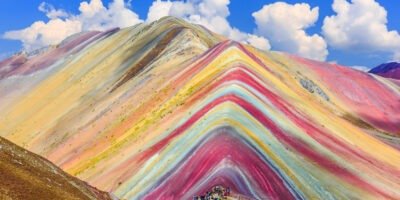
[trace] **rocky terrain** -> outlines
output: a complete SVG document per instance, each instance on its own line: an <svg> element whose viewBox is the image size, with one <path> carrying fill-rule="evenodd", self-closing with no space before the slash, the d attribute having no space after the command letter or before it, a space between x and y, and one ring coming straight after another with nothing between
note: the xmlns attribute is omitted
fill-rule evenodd
<svg viewBox="0 0 400 200"><path fill-rule="evenodd" d="M110 195L105 192L100 191L95 188L90 186L84 182L72 176L67 174L47 160L24 149L13 144L0 136L0 199L26 200L45 199L79 199L96 200L94 199L110 200L112 199Z"/></svg>

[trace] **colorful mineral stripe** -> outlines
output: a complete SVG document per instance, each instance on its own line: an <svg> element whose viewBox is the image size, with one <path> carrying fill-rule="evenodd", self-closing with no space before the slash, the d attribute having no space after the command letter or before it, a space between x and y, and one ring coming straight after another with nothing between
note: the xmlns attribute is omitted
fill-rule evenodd
<svg viewBox="0 0 400 200"><path fill-rule="evenodd" d="M313 61L277 52L266 52L228 40L203 28L168 16L149 25L142 24L129 28L102 33L93 33L88 43L48 66L29 70L13 70L4 74L0 82L1 115L0 122L0 134L16 143L45 157L71 174L102 190L110 192L122 199L190 199L218 187L229 188L232 195L249 199L400 199L400 86L394 81L341 66ZM66 42L73 50L76 38ZM58 47L38 56L48 55L62 47Z"/></svg>

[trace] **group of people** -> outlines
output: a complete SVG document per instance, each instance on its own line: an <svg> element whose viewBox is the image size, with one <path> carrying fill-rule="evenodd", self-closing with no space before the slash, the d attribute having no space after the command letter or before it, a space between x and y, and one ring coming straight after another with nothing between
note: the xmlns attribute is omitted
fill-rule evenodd
<svg viewBox="0 0 400 200"><path fill-rule="evenodd" d="M194 200L220 200L227 199L227 198L230 194L230 188L225 188L221 186L216 186L212 188L210 192L209 190L205 195L197 196L194 197Z"/></svg>

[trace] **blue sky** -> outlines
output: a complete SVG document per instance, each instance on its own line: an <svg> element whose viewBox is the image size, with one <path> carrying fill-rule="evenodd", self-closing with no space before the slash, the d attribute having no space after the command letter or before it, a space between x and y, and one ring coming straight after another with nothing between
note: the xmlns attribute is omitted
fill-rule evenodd
<svg viewBox="0 0 400 200"><path fill-rule="evenodd" d="M388 49L397 48L390 45L391 42L380 42L388 45L380 45L379 37L384 37L377 33L375 34L371 32L369 37L366 36L364 40L376 40L376 43L365 43L361 42L357 44L346 44L335 41L329 42L328 36L324 35L322 28L326 16L338 15L332 8L333 0L286 0L284 1L288 6L282 8L290 9L290 6L299 3L305 3L310 6L310 10L315 7L319 7L318 14L318 18L312 22L312 26L304 29L304 31L309 38L316 33L326 44L326 49L329 53L324 60L329 61L334 61L344 65L355 66L365 66L372 67L384 62L393 60L393 51ZM28 27L36 21L42 21L46 23L50 20L43 11L39 11L38 7L44 1L55 9L60 9L72 15L78 15L80 12L79 8L82 0L26 0L22 1L10 0L3 0L0 6L0 34L4 36L0 40L0 58L19 51L23 48L22 42L18 40L5 39L4 34L9 31L14 30L20 30ZM226 4L229 10L229 14L226 19L230 26L237 29L242 32L256 35L264 38L269 41L272 50L284 50L288 49L289 52L301 55L310 55L290 47L291 43L281 43L274 41L277 38L273 38L274 32L271 32L257 23L251 14L262 9L264 5L269 5L276 4L277 1L263 0L232 0ZM387 24L384 24L389 32L392 31L400 32L400 1L394 0L352 0L355 1L374 1L387 12ZM139 19L146 20L149 10L153 3L151 0L131 0L130 5L126 5L133 13L137 14ZM261 18L271 13L271 9L275 9L279 7L274 5L268 12L260 15L259 23L275 24L270 21L266 22ZM114 0L103 0L102 2L106 8ZM364 7L365 11L359 9L360 12L367 12L369 8ZM351 37L358 34L348 33ZM356 4L348 0L349 5ZM397 44L397 35L393 42ZM375 9L371 6L370 12ZM313 44L311 43L300 43L303 44ZM209 15L204 18L209 19ZM282 44L285 48L280 48ZM371 49L369 50L359 50L361 49ZM228 33L226 30L221 32Z"/></svg>

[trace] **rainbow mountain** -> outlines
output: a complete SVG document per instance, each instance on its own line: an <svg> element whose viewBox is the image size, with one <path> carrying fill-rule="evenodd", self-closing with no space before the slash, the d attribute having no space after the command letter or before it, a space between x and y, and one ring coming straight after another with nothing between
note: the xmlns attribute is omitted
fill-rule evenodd
<svg viewBox="0 0 400 200"><path fill-rule="evenodd" d="M58 45L32 53L22 53L0 62L0 136L46 158L70 174L121 199L189 199L205 193L217 185L230 189L230 198L253 199L400 199L400 82L337 65L314 61L279 52L267 52L229 40L202 27L169 16L150 24L142 24L123 29L115 29L104 32L86 32L72 36Z"/></svg>

